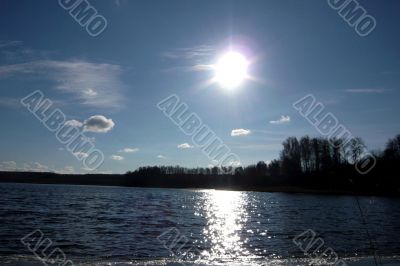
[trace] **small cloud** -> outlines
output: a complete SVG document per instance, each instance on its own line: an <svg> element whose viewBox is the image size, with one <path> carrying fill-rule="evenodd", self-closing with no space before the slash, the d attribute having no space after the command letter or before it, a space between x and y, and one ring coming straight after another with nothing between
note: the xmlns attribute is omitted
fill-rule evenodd
<svg viewBox="0 0 400 266"><path fill-rule="evenodd" d="M163 53L162 56L169 59L174 60L178 60L185 61L187 65L170 67L162 71L164 72L189 72L204 71L208 71L213 69L213 65L204 64L205 61L209 61L210 56L212 56L215 52L215 47L208 45L198 45L198 46L183 48L178 48L174 50Z"/></svg>
<svg viewBox="0 0 400 266"><path fill-rule="evenodd" d="M83 123L77 120L76 120L72 119L74 120L69 120L64 123L66 126L77 127L82 127L83 125Z"/></svg>
<svg viewBox="0 0 400 266"><path fill-rule="evenodd" d="M114 126L115 125L112 119L108 119L105 117L101 115L94 115L96 116L92 116L83 122L84 130L85 131L89 132L104 133L110 131Z"/></svg>
<svg viewBox="0 0 400 266"><path fill-rule="evenodd" d="M214 67L211 65L202 64L198 64L196 65L178 66L174 67L170 67L162 70L162 72L168 73L175 72L194 72L209 71L214 70Z"/></svg>
<svg viewBox="0 0 400 266"><path fill-rule="evenodd" d="M88 157L88 154L84 152L76 152L72 154L75 156L80 160Z"/></svg>
<svg viewBox="0 0 400 266"><path fill-rule="evenodd" d="M2 161L4 162L0 162L0 171L15 171L17 167L17 165L15 161Z"/></svg>
<svg viewBox="0 0 400 266"><path fill-rule="evenodd" d="M228 163L228 166L237 167L241 166L241 162L237 160L236 161L232 161Z"/></svg>
<svg viewBox="0 0 400 266"><path fill-rule="evenodd" d="M278 124L289 123L291 120L289 116L285 116L283 115L277 120L268 121L270 122L268 123L274 124Z"/></svg>
<svg viewBox="0 0 400 266"><path fill-rule="evenodd" d="M231 136L245 136L250 134L251 132L251 130L245 129L233 129L231 132Z"/></svg>
<svg viewBox="0 0 400 266"><path fill-rule="evenodd" d="M177 147L177 148L182 149L189 149L194 147L192 146L188 143L182 143L184 144L179 144Z"/></svg>
<svg viewBox="0 0 400 266"><path fill-rule="evenodd" d="M124 157L117 155L114 155L110 156L110 159L117 161L125 160L124 159Z"/></svg>
<svg viewBox="0 0 400 266"><path fill-rule="evenodd" d="M187 71L208 71L213 70L216 68L212 65L200 64L196 65L195 65L188 68Z"/></svg>
<svg viewBox="0 0 400 266"><path fill-rule="evenodd" d="M117 152L124 153L134 153L139 151L139 148L125 148L120 150Z"/></svg>
<svg viewBox="0 0 400 266"><path fill-rule="evenodd" d="M82 136L81 139L82 140L86 142L89 142L94 143L96 139L95 138L95 137Z"/></svg>
<svg viewBox="0 0 400 266"><path fill-rule="evenodd" d="M210 56L215 50L212 46L208 45L198 45L198 46L183 48L178 48L172 51L169 51L162 54L162 56L171 59L195 59L201 57Z"/></svg>
<svg viewBox="0 0 400 266"><path fill-rule="evenodd" d="M57 173L64 174L74 174L75 172L75 170L73 166L65 166L64 168L58 171L57 172Z"/></svg>
<svg viewBox="0 0 400 266"><path fill-rule="evenodd" d="M49 172L50 170L48 166L39 163L39 162L36 162L32 163L24 163L23 168L24 171L37 172Z"/></svg>
<svg viewBox="0 0 400 266"><path fill-rule="evenodd" d="M100 133L104 133L109 131L113 128L115 124L112 119L107 119L105 116L101 115L95 115L90 117L82 122L72 119L74 120L69 120L64 123L65 125L75 127L81 127L83 126L84 131L89 132ZM86 140L93 141L94 141L94 139L88 139Z"/></svg>
<svg viewBox="0 0 400 266"><path fill-rule="evenodd" d="M88 89L83 91L83 93L87 96L88 96L92 97L97 96L98 93L94 90L90 88Z"/></svg>
<svg viewBox="0 0 400 266"><path fill-rule="evenodd" d="M157 158L160 159L167 159L167 157L163 155L157 155Z"/></svg>
<svg viewBox="0 0 400 266"><path fill-rule="evenodd" d="M99 171L96 171L93 169L87 167L83 167L80 169L86 172L96 173Z"/></svg>
<svg viewBox="0 0 400 266"><path fill-rule="evenodd" d="M370 94L383 93L387 91L388 90L386 90L382 88L377 88L373 89L349 89L345 90L345 92L352 93L361 93Z"/></svg>

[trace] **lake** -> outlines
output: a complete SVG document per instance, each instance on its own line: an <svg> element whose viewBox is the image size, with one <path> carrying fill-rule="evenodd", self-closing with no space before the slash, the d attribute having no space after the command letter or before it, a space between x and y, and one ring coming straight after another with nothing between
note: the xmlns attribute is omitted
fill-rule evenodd
<svg viewBox="0 0 400 266"><path fill-rule="evenodd" d="M44 265L40 260L50 255L57 247L73 264L64 265L183 265L269 265L309 265L313 262L322 265L340 261L332 259L318 260L316 255L328 250L348 265L375 265L375 261L380 265L400 265L400 198L388 198L275 193L202 190L190 190L62 185L14 184L0 184L0 265ZM304 236L314 234L322 246L314 251L304 249ZM52 244L46 249L44 244L37 246L38 236ZM55 265L48 258L47 265Z"/></svg>

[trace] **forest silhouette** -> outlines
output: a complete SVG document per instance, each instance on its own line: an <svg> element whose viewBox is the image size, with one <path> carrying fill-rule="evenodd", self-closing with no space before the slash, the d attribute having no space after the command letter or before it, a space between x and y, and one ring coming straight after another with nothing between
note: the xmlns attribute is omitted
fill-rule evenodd
<svg viewBox="0 0 400 266"><path fill-rule="evenodd" d="M306 136L299 139L295 137L289 137L282 143L283 147L279 158L267 163L261 161L253 165L234 167L208 167L186 168L179 166L151 166L141 167L134 171L130 171L125 174L102 174L68 175L52 173L22 172L0 172L0 182L13 182L59 184L105 185L143 187L178 188L203 188L241 190L294 192L309 192L341 194L391 195L396 196L400 195L400 184L398 172L398 166L400 162L400 134L388 141L383 151L376 151L371 153L376 160L376 164L367 174L362 174L354 167L363 160L366 152L364 142L359 138L355 138L348 141L341 139L313 138Z"/></svg>

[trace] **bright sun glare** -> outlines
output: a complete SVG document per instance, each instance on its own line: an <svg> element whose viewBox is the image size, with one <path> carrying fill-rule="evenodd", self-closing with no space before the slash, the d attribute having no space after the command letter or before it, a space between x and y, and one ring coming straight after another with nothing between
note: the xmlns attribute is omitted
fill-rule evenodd
<svg viewBox="0 0 400 266"><path fill-rule="evenodd" d="M215 67L215 80L219 83L221 87L228 89L233 89L239 86L247 76L248 63L245 57L241 54L237 52L230 51L220 57Z"/></svg>

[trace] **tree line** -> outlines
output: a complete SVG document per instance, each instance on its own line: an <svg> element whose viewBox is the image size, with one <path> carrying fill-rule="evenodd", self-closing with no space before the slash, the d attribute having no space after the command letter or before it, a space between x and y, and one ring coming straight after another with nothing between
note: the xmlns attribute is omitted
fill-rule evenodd
<svg viewBox="0 0 400 266"><path fill-rule="evenodd" d="M181 188L200 188L242 190L291 192L312 192L338 194L354 194L396 196L400 196L400 179L397 174L400 163L400 134L389 140L383 150L372 153L376 161L372 170L365 174L361 174L355 166L363 161L368 151L360 138L350 139L352 140L338 139L313 138L306 136L299 139L294 137L287 138L282 144L283 148L278 158L267 163L263 161L248 166L230 167L207 167L187 168L179 166L153 166L141 167L125 174L67 174L28 172L0 172L0 182L27 183L97 185L142 187Z"/></svg>
<svg viewBox="0 0 400 266"><path fill-rule="evenodd" d="M362 159L365 148L364 141L360 138L354 138L345 143L343 139L312 138L307 135L299 139L295 137L289 137L282 143L283 147L279 159L275 159L270 162L260 161L258 163L246 166L232 167L221 166L207 167L187 168L179 166L151 166L139 167L138 170L126 172L130 175L140 175L144 176L185 174L192 175L223 175L227 173L231 173L241 176L272 176L305 174L334 172L355 164ZM392 139L389 139L383 152L373 151L372 154L380 164L391 165L399 161L400 155L400 134Z"/></svg>
<svg viewBox="0 0 400 266"><path fill-rule="evenodd" d="M223 179L231 186L236 186L254 187L258 184L264 186L301 186L311 188L341 190L357 189L365 191L386 191L390 190L394 193L399 193L399 179L396 175L397 166L400 162L400 134L388 140L383 151L376 151L369 153L362 139L356 138L348 140L344 139L331 139L305 136L300 138L292 137L287 138L282 144L283 147L279 157L269 162L259 161L258 163L246 166L232 167L217 166L211 167L186 168L179 166L153 166L141 167L134 171L125 173L127 176L139 178L154 178L162 180L168 177L180 178L184 176L185 183L205 183L198 180L202 178L213 184L218 183ZM355 165L361 161L366 154L375 158L377 164L366 174L361 174L356 169Z"/></svg>

